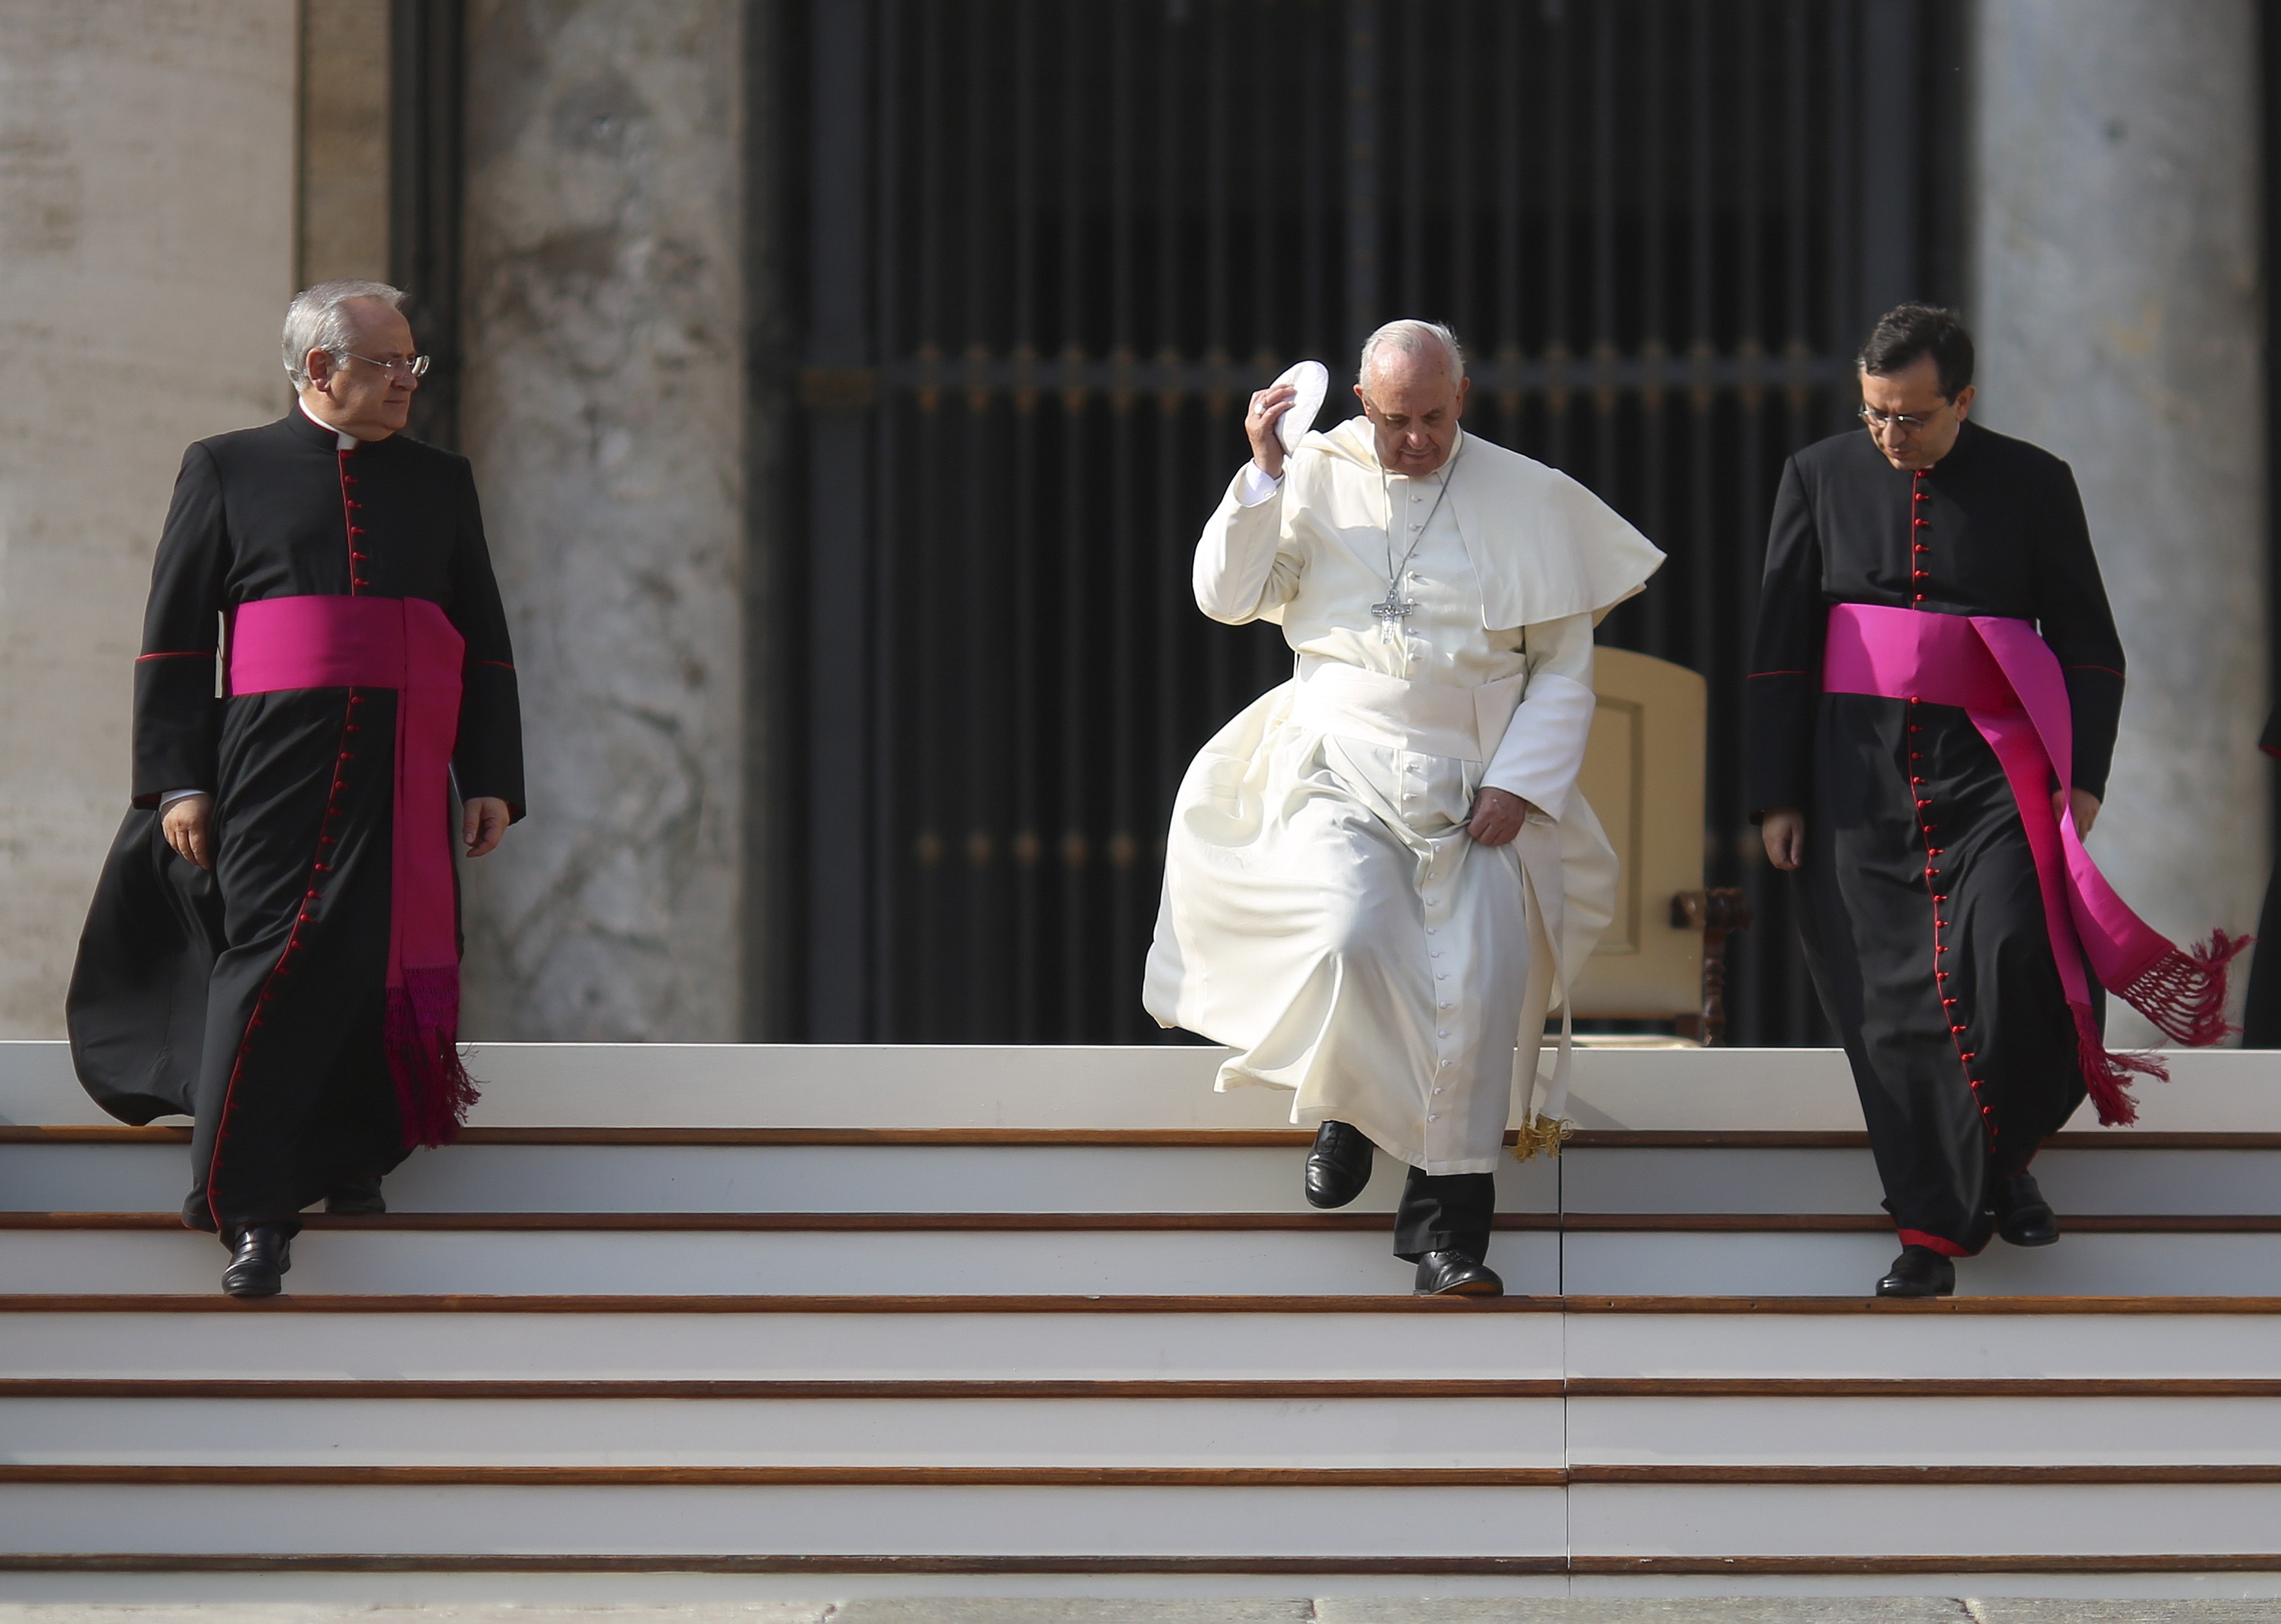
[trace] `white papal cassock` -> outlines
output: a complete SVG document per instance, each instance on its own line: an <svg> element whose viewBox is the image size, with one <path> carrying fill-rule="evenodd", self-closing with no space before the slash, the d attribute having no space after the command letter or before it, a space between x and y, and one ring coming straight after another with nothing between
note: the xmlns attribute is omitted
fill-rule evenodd
<svg viewBox="0 0 2281 1624"><path fill-rule="evenodd" d="M1613 914L1617 858L1575 785L1592 721L1592 629L1607 609L1640 590L1663 555L1581 484L1516 452L1462 434L1441 471L1415 479L1382 472L1366 419L1306 436L1273 487L1248 464L1206 527L1194 568L1198 605L1217 621L1277 621L1297 655L1294 677L1249 705L1202 748L1180 785L1168 835L1164 891L1143 995L1152 1016L1233 1047L1217 1085L1292 1087L1294 1124L1350 1123L1387 1152L1433 1174L1491 1172L1519 1091L1526 1122L1545 1019ZM1465 832L1473 797L1483 785L1512 792L1538 809L1512 844L1484 847ZM1390 635L1371 612L1388 594L1388 536L1394 561L1416 540L1399 592L1415 608Z"/></svg>

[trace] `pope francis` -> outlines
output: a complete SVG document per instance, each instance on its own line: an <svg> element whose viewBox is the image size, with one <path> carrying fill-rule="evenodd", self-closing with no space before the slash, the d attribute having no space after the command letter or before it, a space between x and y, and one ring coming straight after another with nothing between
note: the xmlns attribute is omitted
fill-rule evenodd
<svg viewBox="0 0 2281 1624"><path fill-rule="evenodd" d="M1151 1015L1233 1047L1217 1084L1293 1088L1292 1121L1318 1128L1304 1174L1307 1200L1319 1208L1348 1204L1369 1179L1373 1144L1411 1167L1396 1223L1395 1253L1416 1264L1419 1293L1496 1295L1503 1284L1485 1263L1495 1200L1493 1172L1519 1091L1524 1148L1558 1144L1566 1074L1566 1025L1543 1108L1533 1107L1546 1018L1612 914L1617 859L1576 786L1593 715L1593 627L1610 607L1640 591L1663 555L1589 491L1556 470L1462 432L1465 360L1446 327L1405 320L1381 328L1363 347L1357 391L1365 415L1303 438L1287 458L1279 426L1296 391L1284 383L1254 395L1245 425L1254 452L1202 532L1193 574L1199 607L1216 621L1280 623L1296 656L1294 677L1252 703L1203 747L1179 786L1168 838L1164 891L1144 990Z"/></svg>

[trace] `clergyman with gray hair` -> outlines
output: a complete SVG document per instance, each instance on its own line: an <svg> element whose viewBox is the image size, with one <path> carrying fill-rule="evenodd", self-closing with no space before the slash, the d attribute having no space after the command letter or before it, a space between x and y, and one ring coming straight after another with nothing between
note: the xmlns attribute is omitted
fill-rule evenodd
<svg viewBox="0 0 2281 1624"><path fill-rule="evenodd" d="M1566 1063L1566 1028L1543 1110L1533 1102L1547 1017L1614 911L1616 856L1577 787L1595 707L1591 658L1597 619L1643 587L1663 554L1574 479L1460 429L1468 386L1462 348L1446 327L1405 320L1381 328L1363 348L1356 391L1363 414L1287 445L1282 421L1297 391L1282 383L1252 395L1245 427L1253 452L1202 535L1193 573L1198 606L1215 621L1279 623L1297 659L1294 677L1249 706L1205 746L1179 786L1168 833L1164 893L1144 989L1151 1014L1233 1048L1217 1084L1294 1089L1291 1121L1316 1129L1303 1188L1317 1208L1350 1203L1371 1178L1374 1148L1409 1165L1393 1245L1422 1294L1496 1295L1504 1284L1486 1263L1503 1139L1518 1114L1525 1151L1557 1145Z"/></svg>
<svg viewBox="0 0 2281 1624"><path fill-rule="evenodd" d="M194 1120L186 1226L216 1233L230 1253L223 1289L247 1297L278 1292L302 1210L322 1201L334 1214L384 1211L380 1180L415 1147L452 1140L475 1094L457 1048L460 955L454 833L470 857L491 852L524 807L519 701L508 635L468 460L403 434L428 359L417 352L398 289L364 281L313 286L290 301L282 360L298 399L279 421L197 442L186 452L156 555L134 686L131 806L110 852L84 932L66 1008L80 1079L105 1110L134 1125L184 1113Z"/></svg>

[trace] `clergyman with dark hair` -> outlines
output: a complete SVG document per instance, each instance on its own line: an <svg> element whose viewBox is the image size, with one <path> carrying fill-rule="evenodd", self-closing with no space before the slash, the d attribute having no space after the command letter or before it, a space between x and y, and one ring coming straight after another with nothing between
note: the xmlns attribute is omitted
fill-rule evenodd
<svg viewBox="0 0 2281 1624"><path fill-rule="evenodd" d="M187 1226L218 1233L231 1253L224 1289L248 1297L277 1292L303 1208L322 1200L334 1213L383 1210L379 1181L413 1148L453 1138L474 1093L456 1048L460 957L453 835L476 857L494 848L524 802L519 701L508 636L467 460L401 434L428 358L418 354L396 288L343 281L312 287L290 303L282 358L298 399L280 421L197 442L186 452L156 555L134 689L132 804L104 868L66 1002L74 1065L97 1103L131 1124L182 1112L194 1117Z"/></svg>
<svg viewBox="0 0 2281 1624"><path fill-rule="evenodd" d="M2106 1048L2102 992L2122 997L2177 1043L2207 1044L2223 1035L2226 963L2239 945L2218 932L2205 947L2183 952L2149 929L2109 890L2084 847L2105 794L2124 685L2124 661L2074 478L2060 458L1968 421L1974 398L1972 340L1952 312L1906 304L1880 318L1858 359L1863 427L1805 447L1787 463L1774 509L1748 694L1748 794L1772 864L1792 874L1805 958L1826 1012L1844 1040L1902 1251L1877 1294L1923 1297L1954 1290L1954 1258L1976 1256L1996 1235L2022 1247L2056 1242L2060 1226L2030 1170L2037 1148L2091 1095L2104 1123L2131 1122L2130 1073L2160 1073L2158 1060Z"/></svg>

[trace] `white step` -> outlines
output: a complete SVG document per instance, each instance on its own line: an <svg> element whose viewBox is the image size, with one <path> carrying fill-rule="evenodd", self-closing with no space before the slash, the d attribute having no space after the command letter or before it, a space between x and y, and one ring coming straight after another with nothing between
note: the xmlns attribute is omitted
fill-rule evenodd
<svg viewBox="0 0 2281 1624"><path fill-rule="evenodd" d="M644 1569L712 1567L719 1597L862 1593L867 1585L1003 1596L1021 1585L1229 1594L1712 1590L1790 1584L1906 1590L1968 1574L2122 1590L2161 1581L2239 1596L2281 1587L2281 1058L2179 1056L2174 1084L2145 1089L2147 1133L2072 1133L2037 1165L2070 1232L2058 1247L1965 1260L1956 1301L1877 1304L1866 1293L1895 1249L1842 1060L1832 1054L1596 1048L1578 1057L1578 1138L1558 1161L1504 1166L1493 1260L1524 1299L1419 1303L1388 1246L1396 1167L1345 1214L1305 1209L1287 1094L1210 1092L1215 1051L495 1047L477 1057L489 1087L468 1143L418 1157L390 1179L388 1220L314 1224L299 1240L285 1299L244 1305L218 1297L219 1246L172 1226L187 1152L172 1140L33 1130L98 1127L52 1046L0 1046L0 1592L27 1595L335 1595L642 1599L697 1581Z"/></svg>
<svg viewBox="0 0 2281 1624"><path fill-rule="evenodd" d="M197 1485L0 1483L0 1538L12 1551L329 1553L345 1548L446 1553L995 1554L1090 1558L1164 1554L1310 1557L1556 1557L1564 1550L1564 1490L1560 1486L1504 1488L1469 1482L1445 1487L949 1486L686 1486L656 1482L617 1487Z"/></svg>
<svg viewBox="0 0 2281 1624"><path fill-rule="evenodd" d="M1562 1465L1562 1406L1558 1392L1537 1397L1314 1396L1286 1382L1280 1396L1194 1397L531 1398L512 1400L324 1397L68 1398L12 1396L0 1381L0 1429L10 1464L409 1465L825 1465L1369 1468L1394 1462L1425 1469Z"/></svg>
<svg viewBox="0 0 2281 1624"><path fill-rule="evenodd" d="M654 1307L538 1312L478 1303L319 1307L290 1297L249 1310L205 1291L177 1304L23 1311L0 1297L0 1370L13 1377L435 1380L1139 1379L1556 1379L1563 1373L1563 1317L1524 1305L1421 1303L1401 1298L1325 1303L1292 1298L1268 1307L1250 1299L1154 1305L1120 1302L986 1303L962 1311L847 1297L825 1305L751 1307L653 1300Z"/></svg>
<svg viewBox="0 0 2281 1624"><path fill-rule="evenodd" d="M1415 1270L1392 1256L1390 1224L1367 1230L970 1231L734 1233L573 1229L550 1232L424 1231L352 1228L309 1230L294 1241L286 1287L291 1294L753 1295L1378 1295L1409 1291ZM215 1290L227 1257L213 1236L174 1227L151 1230L38 1230L0 1233L0 1293L177 1294ZM1509 1231L1496 1235L1490 1257L1514 1295L1552 1295L1560 1290L1558 1236Z"/></svg>
<svg viewBox="0 0 2281 1624"><path fill-rule="evenodd" d="M416 1153L383 1183L392 1212L558 1211L569 1200L581 1210L649 1212L1020 1211L1310 1212L1302 1190L1304 1144L1273 1147L1030 1145L763 1146L521 1145L475 1143ZM0 1210L179 1211L189 1179L187 1147L172 1144L0 1144ZM1506 1161L1497 1172L1500 1208L1512 1212L1558 1210L1559 1171L1551 1160ZM1349 1211L1392 1213L1402 1191L1405 1169L1380 1156L1371 1182Z"/></svg>

